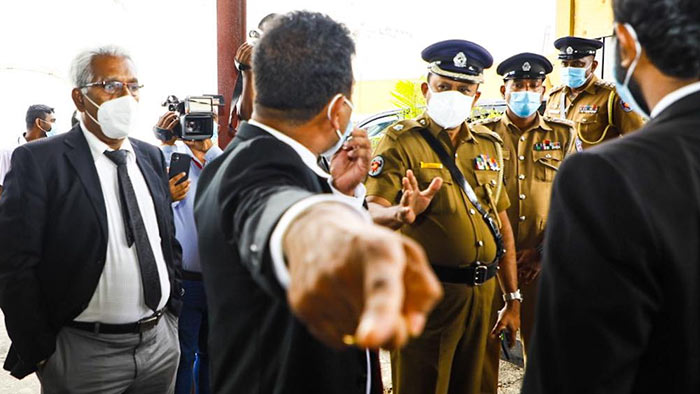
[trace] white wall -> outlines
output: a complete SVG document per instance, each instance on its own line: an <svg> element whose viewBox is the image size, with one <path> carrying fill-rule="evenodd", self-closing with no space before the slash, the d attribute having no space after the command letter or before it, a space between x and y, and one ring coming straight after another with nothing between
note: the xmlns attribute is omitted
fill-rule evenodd
<svg viewBox="0 0 700 394"><path fill-rule="evenodd" d="M14 1L2 0L2 20L0 26L0 118L3 122L0 131L0 148L12 144L25 129L24 120L27 107L32 104L45 104L56 108L57 130L63 132L69 129L71 115L75 108L70 97L71 87L68 74L71 59L82 49L96 45L117 44L130 51L137 65L139 79L145 86L142 92L140 126L136 137L154 142L151 129L164 109L159 105L170 93L180 97L217 92L216 42L216 0L36 0Z"/></svg>

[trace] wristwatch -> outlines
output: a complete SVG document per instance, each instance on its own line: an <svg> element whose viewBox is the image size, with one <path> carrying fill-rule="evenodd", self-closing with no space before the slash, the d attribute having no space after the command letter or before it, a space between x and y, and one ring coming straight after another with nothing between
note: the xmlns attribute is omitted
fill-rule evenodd
<svg viewBox="0 0 700 394"><path fill-rule="evenodd" d="M521 294L520 289L519 289L514 292L504 294L503 297L504 301L506 302L514 300L516 300L522 303L523 302L523 298Z"/></svg>

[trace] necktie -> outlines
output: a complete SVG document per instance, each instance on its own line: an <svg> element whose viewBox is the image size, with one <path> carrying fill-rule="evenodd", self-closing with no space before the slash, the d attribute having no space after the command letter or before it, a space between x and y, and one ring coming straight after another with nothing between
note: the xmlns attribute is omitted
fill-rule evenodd
<svg viewBox="0 0 700 394"><path fill-rule="evenodd" d="M105 155L117 165L117 171L122 213L126 230L127 243L130 248L135 243L140 270L146 306L155 312L161 299L161 288L155 258L149 242L148 235L138 206L137 199L132 183L128 174L126 165L127 151L122 150L104 151Z"/></svg>

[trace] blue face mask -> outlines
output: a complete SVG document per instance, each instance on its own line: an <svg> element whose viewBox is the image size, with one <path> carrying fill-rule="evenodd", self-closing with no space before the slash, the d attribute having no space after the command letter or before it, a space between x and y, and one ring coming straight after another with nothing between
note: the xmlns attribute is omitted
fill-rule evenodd
<svg viewBox="0 0 700 394"><path fill-rule="evenodd" d="M625 23L625 27L635 40L636 48L636 55L634 60L626 72L621 66L620 54L617 41L615 45L614 52L616 57L615 60L613 72L617 93L622 101L628 104L632 110L646 117L650 117L650 110L642 94L641 89L637 83L631 78L641 57L642 49L637 37L636 32L631 25Z"/></svg>
<svg viewBox="0 0 700 394"><path fill-rule="evenodd" d="M44 130L41 126L38 126L40 130L44 132L46 136L47 137L51 137L55 135L55 131L53 128L53 124L49 122L42 120L44 119L39 119L41 123L42 122L46 123L50 126L48 130Z"/></svg>
<svg viewBox="0 0 700 394"><path fill-rule="evenodd" d="M580 87L584 85L588 79L586 75L586 68L570 67L563 67L561 74L562 83L569 87L574 89Z"/></svg>
<svg viewBox="0 0 700 394"><path fill-rule="evenodd" d="M517 116L521 118L527 118L534 114L539 108L541 104L541 94L536 92L525 91L523 92L511 92L508 104L510 110Z"/></svg>

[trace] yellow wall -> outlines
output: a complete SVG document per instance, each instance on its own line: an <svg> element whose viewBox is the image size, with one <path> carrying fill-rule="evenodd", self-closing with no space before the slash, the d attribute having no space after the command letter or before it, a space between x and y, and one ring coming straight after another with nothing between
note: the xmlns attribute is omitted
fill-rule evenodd
<svg viewBox="0 0 700 394"><path fill-rule="evenodd" d="M589 38L594 38L611 35L612 31L613 20L612 5L612 0L557 0L557 8L556 27L557 37L571 35Z"/></svg>

